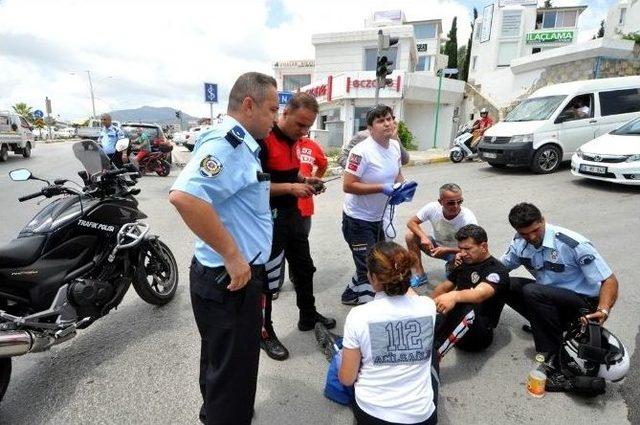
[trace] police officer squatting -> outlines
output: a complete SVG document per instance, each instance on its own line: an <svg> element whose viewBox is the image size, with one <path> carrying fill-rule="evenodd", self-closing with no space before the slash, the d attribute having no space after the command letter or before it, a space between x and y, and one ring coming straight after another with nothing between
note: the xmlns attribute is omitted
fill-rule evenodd
<svg viewBox="0 0 640 425"><path fill-rule="evenodd" d="M617 299L618 281L590 241L578 233L547 223L539 210L531 203L517 204L507 216L516 233L505 254L498 259L489 251L489 237L472 212L463 207L462 189L454 182L438 186L438 200L423 206L407 223L406 248L386 240L383 217L398 204L411 202L418 185L431 182L408 182L401 173L401 144L394 138L395 128L392 108L378 104L367 113L368 136L351 148L344 166L342 233L352 255L355 273L341 295L341 303L354 306L346 317L343 337L331 332L337 321L317 312L313 292L314 267L309 238L311 215L300 202L324 192L323 172L301 172L301 158L310 155L308 132L319 111L314 97L301 93L294 95L279 118L275 79L253 71L240 76L231 89L227 116L220 125L201 136L187 165L171 188L169 198L197 239L190 274L191 303L201 339L200 385L203 401L199 416L204 424L246 424L252 421L260 347L273 359L285 360L291 352L278 340L271 317L273 298L284 282L284 263L288 263L299 312L298 330L313 332L329 363L324 395L353 409L356 423L436 424L440 363L452 347L479 352L490 345L505 303L529 321L536 351L542 355L547 391L567 391L591 396L604 393L606 381L620 381L628 370L628 354L620 341L603 327ZM443 260L446 273L444 282L430 284L421 254ZM509 272L523 265L534 279L509 277ZM427 221L433 225L433 235L420 228Z"/></svg>

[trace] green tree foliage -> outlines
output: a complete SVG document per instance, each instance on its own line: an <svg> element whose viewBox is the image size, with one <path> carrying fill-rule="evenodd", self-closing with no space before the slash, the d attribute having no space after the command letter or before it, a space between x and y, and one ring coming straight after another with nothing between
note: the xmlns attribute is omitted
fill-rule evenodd
<svg viewBox="0 0 640 425"><path fill-rule="evenodd" d="M596 38L603 38L605 33L605 20L601 20L600 27L595 37Z"/></svg>
<svg viewBox="0 0 640 425"><path fill-rule="evenodd" d="M415 139L414 135L411 132L404 121L399 121L397 131L399 140L402 144L407 150L414 150L418 148L413 142Z"/></svg>
<svg viewBox="0 0 640 425"><path fill-rule="evenodd" d="M447 68L458 68L458 58L457 35L457 17L454 17L453 19L451 28L447 36L448 40L445 44L445 54L448 55L448 59ZM456 78L454 75L452 78Z"/></svg>
<svg viewBox="0 0 640 425"><path fill-rule="evenodd" d="M34 120L33 112L33 108L29 106L25 103L23 101L12 106L12 108L16 114L17 114L25 118L28 122L32 124Z"/></svg>
<svg viewBox="0 0 640 425"><path fill-rule="evenodd" d="M473 37L475 26L475 22L478 16L478 11L474 6L473 11L473 19L471 22L471 33L467 45L465 58L460 70L460 79L464 81L468 81L468 76L470 65Z"/></svg>

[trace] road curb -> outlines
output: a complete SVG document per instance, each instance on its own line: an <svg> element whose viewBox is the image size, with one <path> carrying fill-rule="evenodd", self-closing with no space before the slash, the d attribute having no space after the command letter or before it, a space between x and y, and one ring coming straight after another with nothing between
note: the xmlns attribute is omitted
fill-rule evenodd
<svg viewBox="0 0 640 425"><path fill-rule="evenodd" d="M403 167L419 166L431 164L443 163L450 162L449 156L436 156L436 157L421 159L411 160ZM325 173L325 176L336 176L341 174L343 170L341 166L330 166Z"/></svg>

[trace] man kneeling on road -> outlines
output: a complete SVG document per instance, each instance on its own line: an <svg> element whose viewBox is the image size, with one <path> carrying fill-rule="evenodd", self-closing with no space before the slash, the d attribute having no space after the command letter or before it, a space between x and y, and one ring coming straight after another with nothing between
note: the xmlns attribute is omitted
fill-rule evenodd
<svg viewBox="0 0 640 425"><path fill-rule="evenodd" d="M456 231L468 224L477 224L477 219L471 210L462 206L463 201L462 190L457 184L447 183L440 187L438 201L431 202L422 207L407 223L409 230L405 237L407 249L415 254L418 260L411 283L413 287L420 286L428 283L428 277L424 270L421 259L421 251L430 257L438 258L450 263L459 251L455 237ZM421 227L421 223L429 221L433 228L433 236L428 235Z"/></svg>
<svg viewBox="0 0 640 425"><path fill-rule="evenodd" d="M459 229L455 235L459 250L458 258L462 260L461 264L452 269L447 279L436 287L431 295L435 302L438 313L436 324L434 347L440 360L454 345L469 351L480 351L489 346L493 339L493 330L498 322L502 304L501 296L508 288L509 281L508 270L495 258L490 254L486 231L478 225L470 224Z"/></svg>
<svg viewBox="0 0 640 425"><path fill-rule="evenodd" d="M619 281L588 239L575 232L547 223L536 206L529 203L521 203L514 206L509 213L509 222L517 233L501 260L510 271L524 265L536 280L512 277L505 302L530 322L535 344L536 351L545 355L548 365L552 367L552 373L547 373L546 391L565 391L566 378L559 369L558 355L564 331L581 318L602 323L606 320L617 298Z"/></svg>

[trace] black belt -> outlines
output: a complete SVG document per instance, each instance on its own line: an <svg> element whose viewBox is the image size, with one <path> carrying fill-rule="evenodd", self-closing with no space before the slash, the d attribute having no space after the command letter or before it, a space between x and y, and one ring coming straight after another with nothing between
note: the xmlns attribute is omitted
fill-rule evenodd
<svg viewBox="0 0 640 425"><path fill-rule="evenodd" d="M221 284L228 283L229 276L226 270L225 266L210 267L202 265L195 256L192 259L191 268L197 273L201 275L209 275L217 284ZM261 264L262 265L250 265L251 271L253 276L259 275L265 271L265 266Z"/></svg>

